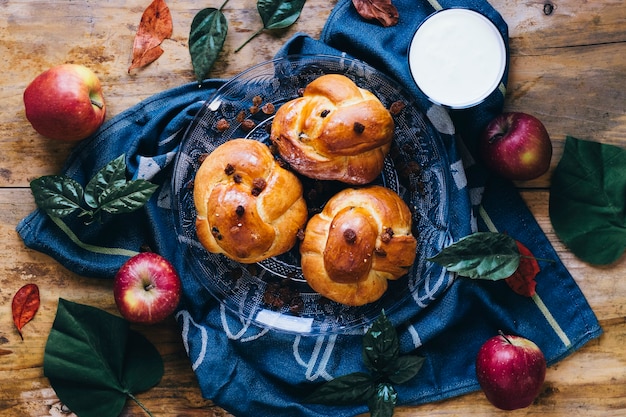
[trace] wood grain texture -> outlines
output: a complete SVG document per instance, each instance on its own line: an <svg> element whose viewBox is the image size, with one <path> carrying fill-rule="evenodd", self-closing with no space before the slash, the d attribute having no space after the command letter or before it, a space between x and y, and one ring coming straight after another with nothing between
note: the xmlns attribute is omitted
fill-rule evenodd
<svg viewBox="0 0 626 417"><path fill-rule="evenodd" d="M221 0L206 5L190 0L168 1L174 22L174 35L163 43L164 55L147 68L128 74L133 38L147 1L0 0L0 189L0 416L67 416L43 373L43 349L53 321L59 296L116 313L110 281L83 278L68 271L50 257L26 248L14 229L18 222L35 208L28 182L39 176L58 172L73 145L48 141L35 133L25 119L21 94L28 83L44 69L66 61L90 66L102 81L108 105L108 119L159 91L194 81L187 44L190 21L201 7L219 7ZM544 13L544 1L496 0L490 2L499 10L510 27L511 63L506 109L531 113L543 119L556 148L551 168L557 165L567 135L626 147L626 8L621 0L557 1L551 14ZM561 244L552 229L548 213L550 172L536 180L518 184L526 202L581 288L600 321L605 333L571 356L548 369L544 390L532 407L506 414L513 416L576 417L626 416L626 256L607 267L593 267L579 260ZM210 76L226 79L257 63L270 59L287 38L299 31L317 38L336 0L308 0L298 23L285 31L261 34L240 52L233 52L261 25L254 0L229 1L223 12L231 24L224 49ZM165 375L159 386L139 395L139 399L159 417L190 416L219 417L231 415L203 399L183 347L175 321L171 320L153 327L137 327L157 348L165 359ZM436 403L396 409L395 416L499 416L505 414L491 406L480 392ZM23 328L24 342L13 326L10 307L13 294L29 281L39 285L43 304L35 319ZM140 408L129 402L122 416L145 416Z"/></svg>

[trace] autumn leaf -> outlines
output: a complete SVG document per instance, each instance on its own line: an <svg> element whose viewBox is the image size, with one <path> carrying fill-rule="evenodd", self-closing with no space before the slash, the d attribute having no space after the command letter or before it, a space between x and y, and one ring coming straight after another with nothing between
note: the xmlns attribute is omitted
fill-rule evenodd
<svg viewBox="0 0 626 417"><path fill-rule="evenodd" d="M516 271L509 277L505 279L505 281L513 291L522 296L532 297L535 293L536 283L535 278L540 271L540 268L537 260L533 255L531 251L520 242L516 241L517 246L520 253L520 262Z"/></svg>
<svg viewBox="0 0 626 417"><path fill-rule="evenodd" d="M391 0L352 0L353 5L361 17L367 20L376 20L385 27L393 26L398 23L399 15L397 8L392 4Z"/></svg>
<svg viewBox="0 0 626 417"><path fill-rule="evenodd" d="M12 311L14 323L20 335L23 339L22 331L21 331L25 324L32 320L39 308L40 304L40 299L39 290L36 284L26 284L17 291L12 300Z"/></svg>
<svg viewBox="0 0 626 417"><path fill-rule="evenodd" d="M173 32L173 25L170 11L164 0L154 0L145 10L142 16L139 27L134 40L133 47L133 59L128 71L130 73L132 69L144 67L159 58L164 52L160 45L164 39L169 38Z"/></svg>

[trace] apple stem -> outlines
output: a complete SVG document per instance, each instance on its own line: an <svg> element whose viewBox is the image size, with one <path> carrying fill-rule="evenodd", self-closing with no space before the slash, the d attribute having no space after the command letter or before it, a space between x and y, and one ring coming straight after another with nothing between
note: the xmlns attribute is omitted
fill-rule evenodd
<svg viewBox="0 0 626 417"><path fill-rule="evenodd" d="M93 99L91 99L91 104L101 109L103 108L103 103Z"/></svg>
<svg viewBox="0 0 626 417"><path fill-rule="evenodd" d="M127 392L127 396L130 398L144 410L150 417L154 417L152 413L132 394L133 393Z"/></svg>
<svg viewBox="0 0 626 417"><path fill-rule="evenodd" d="M505 133L501 132L494 135L489 138L488 142L491 144L499 140L503 137Z"/></svg>
<svg viewBox="0 0 626 417"><path fill-rule="evenodd" d="M149 291L153 289L154 287L155 286L151 283L150 283L146 285L145 284L144 289L145 291Z"/></svg>
<svg viewBox="0 0 626 417"><path fill-rule="evenodd" d="M511 340L506 336L502 330L498 330L499 335L505 339L507 343L512 344Z"/></svg>

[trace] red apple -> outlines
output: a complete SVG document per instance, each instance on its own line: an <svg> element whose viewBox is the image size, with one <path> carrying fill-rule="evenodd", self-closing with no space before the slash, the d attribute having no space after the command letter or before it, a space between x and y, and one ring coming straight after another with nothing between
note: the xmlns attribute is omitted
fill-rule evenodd
<svg viewBox="0 0 626 417"><path fill-rule="evenodd" d="M540 348L533 342L520 336L501 334L491 338L480 348L476 362L477 379L488 400L497 407L504 410L513 410L529 406L539 394L545 378L546 368L546 360Z"/></svg>
<svg viewBox="0 0 626 417"><path fill-rule="evenodd" d="M542 122L534 116L520 112L506 112L498 115L489 123L481 135L479 143L479 153L487 168L504 178L512 180L528 180L536 178L548 171L552 155L552 144L548 133Z"/></svg>
<svg viewBox="0 0 626 417"><path fill-rule="evenodd" d="M174 312L180 300L182 289L179 277L172 264L163 257L155 253L149 252L143 252L132 257L122 265L115 277L113 286L115 302L122 316L127 320L134 323L149 324L160 322Z"/></svg>
<svg viewBox="0 0 626 417"><path fill-rule="evenodd" d="M96 75L87 67L76 64L63 64L49 69L37 76L27 87L24 92L23 97L27 119L38 133L48 138L65 141L76 141L84 139L94 133L101 125L105 119L106 108L100 82Z"/></svg>

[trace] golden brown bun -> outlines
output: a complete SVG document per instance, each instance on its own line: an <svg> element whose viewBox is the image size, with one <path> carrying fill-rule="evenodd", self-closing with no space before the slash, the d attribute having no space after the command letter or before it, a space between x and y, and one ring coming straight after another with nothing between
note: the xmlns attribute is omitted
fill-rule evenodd
<svg viewBox="0 0 626 417"><path fill-rule="evenodd" d="M370 186L365 188L357 189L352 188L341 191L330 199L322 212L310 218L305 231L305 236L300 248L302 271L304 276L311 287L323 296L340 303L352 306L359 306L378 300L387 289L388 280L395 280L406 274L415 260L417 242L411 231L412 220L410 210L401 198L392 190L379 186Z"/></svg>
<svg viewBox="0 0 626 417"><path fill-rule="evenodd" d="M323 180L337 180L351 184L365 184L374 180L382 170L385 157L389 150L394 132L394 122L390 113L372 93L359 87L347 77L339 74L328 74L318 78L307 85L302 96L286 103L279 108L272 123L271 138L281 156L296 171L308 177Z"/></svg>
<svg viewBox="0 0 626 417"><path fill-rule="evenodd" d="M244 263L253 263L286 252L294 246L298 231L304 227L308 214L301 183L295 175L279 165L267 146L257 141L248 139L234 139L216 148L201 164L194 181L194 200L197 213L196 228L199 241L211 253L222 253L234 260Z"/></svg>

